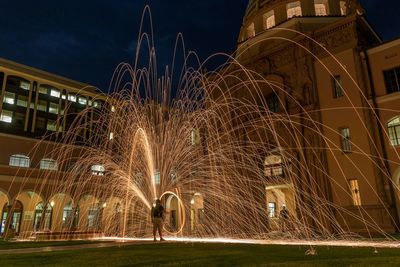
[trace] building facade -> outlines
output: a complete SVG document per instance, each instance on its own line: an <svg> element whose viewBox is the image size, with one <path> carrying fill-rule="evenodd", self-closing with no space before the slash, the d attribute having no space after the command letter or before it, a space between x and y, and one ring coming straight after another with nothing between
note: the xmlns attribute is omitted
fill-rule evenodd
<svg viewBox="0 0 400 267"><path fill-rule="evenodd" d="M0 83L1 87L0 116L0 216L1 220L0 235L4 235L8 230L12 229L12 234L28 237L34 232L39 232L47 230L59 231L71 228L82 230L98 230L98 220L100 212L107 213L93 197L88 196L82 199L74 199L60 192L56 195L50 195L58 191L53 189L69 175L70 170L74 168L74 162L65 163L57 162L55 152L59 142L66 142L68 130L75 127L82 127L79 136L74 137L74 146L71 153L77 156L81 153L81 146L93 138L92 125L98 120L101 109L107 107L107 97L91 86L7 60L0 58ZM92 174L101 175L104 170L101 165L93 167ZM78 123L75 119L83 110L87 110ZM85 220L78 220L78 212ZM79 204L80 210L76 210Z"/></svg>
<svg viewBox="0 0 400 267"><path fill-rule="evenodd" d="M249 3L240 33L236 57L239 63L261 75L267 80L280 85L280 91L272 86L263 89L263 94L269 107L276 115L289 114L297 125L295 135L302 147L297 174L303 182L297 184L290 181L272 184L268 183L268 176L285 176L278 166L283 164L279 154L266 158L266 207L269 211L272 225L278 221L280 207L285 204L293 215L305 217L309 224L330 232L345 231L366 234L381 232L393 233L398 231L399 221L399 150L397 133L400 109L397 97L399 91L400 39L384 43L366 19L363 8L357 1L319 0L253 0ZM287 140L294 139L287 132L287 127L281 126L276 131ZM298 201L303 196L301 192L309 192L308 195L316 195L311 200ZM301 214L305 205L316 213L307 215ZM288 140L286 149L300 144ZM326 200L326 205L317 203L316 199ZM241 94L246 97L245 89ZM318 213L323 208L323 214Z"/></svg>

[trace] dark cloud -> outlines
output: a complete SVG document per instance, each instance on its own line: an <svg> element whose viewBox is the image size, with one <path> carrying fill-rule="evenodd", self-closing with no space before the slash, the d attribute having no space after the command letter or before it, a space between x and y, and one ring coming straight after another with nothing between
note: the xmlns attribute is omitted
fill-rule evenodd
<svg viewBox="0 0 400 267"><path fill-rule="evenodd" d="M143 9L146 4L150 4L159 66L171 63L176 36L180 32L184 35L186 48L190 50L195 50L202 59L214 53L220 52L233 53L247 0L122 0L115 1L107 0L80 0L58 1L51 0L31 1L2 0L0 4L1 15L0 56L84 82L88 82L106 90L113 71L119 62L132 62L136 48L138 32ZM385 39L389 39L399 34L399 22L397 13L400 9L400 1L390 0L383 1L369 0L361 0L366 9L369 20ZM148 15L144 25L146 32L150 30Z"/></svg>

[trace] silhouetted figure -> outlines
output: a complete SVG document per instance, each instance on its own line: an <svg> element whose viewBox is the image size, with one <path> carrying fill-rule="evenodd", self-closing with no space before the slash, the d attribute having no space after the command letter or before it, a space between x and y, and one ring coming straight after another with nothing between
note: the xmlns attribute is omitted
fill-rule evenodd
<svg viewBox="0 0 400 267"><path fill-rule="evenodd" d="M289 218L289 214L288 210L287 210L285 205L283 205L280 211L280 219L282 232L285 232L287 230L287 226Z"/></svg>
<svg viewBox="0 0 400 267"><path fill-rule="evenodd" d="M151 213L152 220L153 226L153 231L154 241L156 241L156 237L157 229L160 237L160 241L164 241L163 237L162 236L162 232L164 217L164 208L161 204L161 202L158 198L156 201L156 205L152 208Z"/></svg>

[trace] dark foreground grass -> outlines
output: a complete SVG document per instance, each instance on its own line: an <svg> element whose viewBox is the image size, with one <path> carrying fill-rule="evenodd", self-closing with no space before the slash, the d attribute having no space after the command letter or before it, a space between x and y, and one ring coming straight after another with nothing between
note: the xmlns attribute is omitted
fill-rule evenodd
<svg viewBox="0 0 400 267"><path fill-rule="evenodd" d="M297 246L259 245L236 244L170 243L150 243L107 248L85 249L84 250L12 255L0 255L0 266L122 266L237 266L354 266L400 266L400 249L380 249L378 254L374 254L374 248L324 247L317 247L317 256L306 256L305 251L309 248Z"/></svg>
<svg viewBox="0 0 400 267"><path fill-rule="evenodd" d="M86 244L99 243L100 241L77 240L75 241L47 241L27 242L23 242L15 241L17 242L9 241L5 241L2 239L0 239L0 250L16 249L31 248L47 247L52 246L66 246L79 245Z"/></svg>

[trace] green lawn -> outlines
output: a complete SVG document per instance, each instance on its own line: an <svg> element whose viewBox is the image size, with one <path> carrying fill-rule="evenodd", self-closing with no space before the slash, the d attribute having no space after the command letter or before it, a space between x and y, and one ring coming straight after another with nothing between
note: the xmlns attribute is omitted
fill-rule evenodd
<svg viewBox="0 0 400 267"><path fill-rule="evenodd" d="M69 241L47 241L27 242L21 242L5 241L2 239L0 239L0 250L16 249L29 248L45 247L54 246L64 246L75 245L88 244L97 243L100 241L89 241L85 240Z"/></svg>
<svg viewBox="0 0 400 267"><path fill-rule="evenodd" d="M372 248L317 247L317 256L305 256L306 247L295 246L228 244L178 243L149 243L117 247L89 249L74 251L51 252L32 254L6 255L0 255L0 266L122 266L208 266L297 266L386 266L400 266L400 249L380 249L378 254L374 254Z"/></svg>

